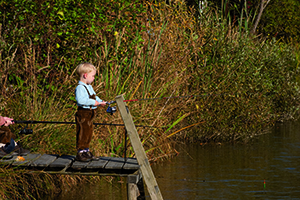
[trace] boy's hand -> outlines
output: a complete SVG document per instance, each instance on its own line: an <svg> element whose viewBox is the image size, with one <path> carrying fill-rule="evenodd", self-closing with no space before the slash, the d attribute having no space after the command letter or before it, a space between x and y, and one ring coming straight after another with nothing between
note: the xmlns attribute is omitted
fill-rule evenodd
<svg viewBox="0 0 300 200"><path fill-rule="evenodd" d="M101 102L100 101L100 105L104 107L107 103L108 102L103 102L105 101Z"/></svg>
<svg viewBox="0 0 300 200"><path fill-rule="evenodd" d="M104 102L100 102L96 101L95 104L95 106L105 106L106 104L106 102L102 101Z"/></svg>

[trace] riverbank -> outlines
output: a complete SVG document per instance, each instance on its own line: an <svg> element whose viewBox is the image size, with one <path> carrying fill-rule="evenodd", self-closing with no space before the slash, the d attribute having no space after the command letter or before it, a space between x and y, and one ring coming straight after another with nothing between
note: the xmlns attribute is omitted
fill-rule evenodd
<svg viewBox="0 0 300 200"><path fill-rule="evenodd" d="M183 4L173 5L155 4L147 3L141 9L136 22L126 29L119 30L118 26L114 27L115 32L99 30L99 34L106 35L110 41L99 39L95 49L77 49L85 55L80 56L80 60L93 62L97 68L97 75L93 86L98 96L105 100L113 100L118 94L124 94L124 98L128 100L148 99L143 101L133 101L127 103L137 125L152 126L156 128L137 128L149 156L154 158L162 153L166 155L177 153L172 149L172 140L178 138L187 140L214 141L230 141L246 139L254 136L277 121L296 118L299 108L299 52L295 45L257 37L253 38L245 32L240 33L240 28L228 25L226 21L219 21L215 9L206 12L206 18L195 18L193 11ZM40 64L34 61L44 52L39 52L39 45L31 43L13 47L8 51L10 38L2 37L3 43L2 50L1 74L8 74L2 78L1 114L13 117L17 120L60 121L73 121L76 110L76 104L73 93L78 81L73 71L80 62L66 62L73 54L62 54L62 62L49 62L58 51L48 52L46 59L48 63ZM35 134L20 137L27 148L44 153L75 153L74 125L56 124L36 124L30 126ZM107 156L121 156L124 151L124 128L114 126L97 126L95 130L95 135L92 146L96 154ZM123 123L118 113L111 115L100 109L94 122L101 123ZM139 41L130 49L123 40ZM138 24L143 24L136 34L132 32ZM128 147L127 156L133 155L132 149ZM17 133L20 127L12 126L13 131ZM151 27L151 35L144 30ZM164 97L185 97L183 98L162 98ZM151 19L146 23L143 19ZM181 29L176 28L182 23ZM83 53L89 51L92 55Z"/></svg>
<svg viewBox="0 0 300 200"><path fill-rule="evenodd" d="M218 11L211 9L203 17L195 16L195 12L181 2L173 6L162 4L158 5L150 3L136 7L135 2L129 3L126 8L115 2L102 6L81 5L84 11L99 14L94 16L77 14L70 20L72 12L79 8L75 6L57 4L52 6L63 10L61 14L54 13L55 19L48 18L47 12L54 12L44 4L46 12L42 13L40 8L30 10L36 13L29 16L24 12L18 12L17 20L23 17L28 20L15 21L7 15L7 21L11 20L11 24L2 24L1 35L1 87L0 107L1 115L12 117L17 120L60 121L74 121L76 104L73 93L78 81L73 71L79 63L85 61L92 62L97 68L97 74L93 86L100 99L113 100L118 94L124 94L125 99L130 100L159 98L159 100L135 101L127 103L136 125L154 126L154 128L139 127L138 131L148 157L153 162L178 154L174 146L177 140L209 142L223 142L245 140L255 136L278 121L296 118L299 108L299 51L297 45L251 35L242 27L231 26L226 20L220 20ZM18 135L18 140L22 141L24 147L34 152L53 154L75 154L75 125L36 124L28 126L33 129L33 135ZM117 126L96 126L91 148L94 154L102 156L123 156L125 151L124 128ZM112 115L100 109L94 122L122 124L122 120L118 112ZM32 25L31 21L39 21L39 29L26 32ZM119 17L103 11L101 7L119 11ZM129 143L126 150L128 157L135 155ZM19 133L20 127L16 125L10 127L14 133ZM51 40L37 33L44 29ZM14 34L8 35L7 30L15 30ZM161 98L163 97L188 97L186 98ZM12 12L18 8L11 5ZM13 176L19 176L12 172L8 172ZM47 32L51 26L52 33ZM38 3L34 1L27 4Z"/></svg>

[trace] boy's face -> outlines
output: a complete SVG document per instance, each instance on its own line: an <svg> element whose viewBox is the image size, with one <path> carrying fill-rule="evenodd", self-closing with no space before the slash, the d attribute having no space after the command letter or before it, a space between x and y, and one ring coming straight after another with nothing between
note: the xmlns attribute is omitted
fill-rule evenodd
<svg viewBox="0 0 300 200"><path fill-rule="evenodd" d="M96 72L94 69L92 72L84 74L86 80L86 84L90 84L94 81L96 73Z"/></svg>

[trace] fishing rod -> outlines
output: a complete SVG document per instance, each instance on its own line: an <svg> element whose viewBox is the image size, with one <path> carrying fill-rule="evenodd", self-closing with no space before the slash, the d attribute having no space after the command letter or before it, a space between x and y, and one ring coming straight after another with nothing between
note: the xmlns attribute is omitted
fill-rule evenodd
<svg viewBox="0 0 300 200"><path fill-rule="evenodd" d="M15 120L11 121L14 122L16 124L26 124L27 126L25 128L21 128L21 131L20 129L19 134L21 134L28 135L33 133L33 130L28 128L29 123L30 124L76 124L76 122L72 122L54 121L40 121L32 120L22 121ZM121 124L107 123L93 123L96 127L98 125L111 126L125 126L125 124ZM136 127L141 127L146 128L144 127L151 128L157 128L152 126L136 125Z"/></svg>
<svg viewBox="0 0 300 200"><path fill-rule="evenodd" d="M166 99L177 98L188 98L205 97L210 96L229 95L234 95L232 94L205 94L201 95L197 95L181 96L175 96L163 97L151 98L137 99L123 100L123 102L130 102L136 101L153 100ZM37 124L41 123L48 124L76 124L76 122L72 122L56 121L39 121L33 120L21 121L15 120L12 122L20 124L30 124ZM116 101L109 101L106 103L108 106L106 112L111 114L112 116L117 110L116 106L111 107L113 106L110 105L116 103ZM94 125L115 126L126 126L123 124L103 123L93 123ZM21 132L27 134L29 134L33 132L31 131L33 130L24 128L24 129L19 132ZM158 127L140 125L136 125L136 127L141 127L156 128Z"/></svg>
<svg viewBox="0 0 300 200"><path fill-rule="evenodd" d="M13 120L14 123L19 124L27 124L27 127L23 129L21 129L20 133L25 134L31 134L32 132L32 130L27 128L29 124L76 124L76 122L55 121L45 121L27 120L23 121ZM197 95L181 96L161 97L155 98L135 99L127 100L123 100L123 102L141 101L146 100L156 100L161 99L180 98L192 98L202 96L217 96L217 94L206 94L202 95ZM116 106L111 107L113 106L110 105L116 103L116 101L109 101L106 103L108 106L106 112L111 114L112 116L114 112L115 113L117 109ZM126 126L123 124L103 123L93 123L94 125L113 126ZM136 125L136 127L141 127L156 128L158 127L140 125ZM225 95L223 94L218 94L221 95Z"/></svg>
<svg viewBox="0 0 300 200"><path fill-rule="evenodd" d="M42 123L47 124L76 124L76 122L72 122L56 121L44 121L28 120L22 121L14 120L13 122L17 124L38 124ZM95 125L107 125L120 126L124 126L124 124L120 124L104 123L92 123Z"/></svg>
<svg viewBox="0 0 300 200"><path fill-rule="evenodd" d="M31 120L23 121L13 120L14 123L19 124L38 124L42 123L47 124L76 124L76 122L71 122L55 121L39 121ZM98 125L117 126L125 126L125 124L121 124L107 123L92 123L97 126ZM137 125L135 126L138 127L144 127L157 128L152 126Z"/></svg>
<svg viewBox="0 0 300 200"><path fill-rule="evenodd" d="M76 122L55 121L46 121L28 120L21 121L17 120L16 120L11 121L17 124L27 124L26 128L22 129L21 129L20 133L23 134L32 134L32 129L29 129L27 128L29 124L76 124ZM111 114L112 116L116 111L117 110L116 106L111 107L113 106L110 105L117 102L115 101L109 101L108 103L107 101L108 107L106 111L106 112ZM96 125L109 126L125 126L125 124L104 123L93 123L93 125L98 126ZM157 128L152 126L137 125L136 126L136 127L140 127Z"/></svg>

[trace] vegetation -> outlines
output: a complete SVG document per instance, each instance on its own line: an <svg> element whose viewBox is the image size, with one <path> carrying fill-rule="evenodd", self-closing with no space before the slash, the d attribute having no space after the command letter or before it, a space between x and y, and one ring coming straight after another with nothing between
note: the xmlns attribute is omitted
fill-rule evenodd
<svg viewBox="0 0 300 200"><path fill-rule="evenodd" d="M297 0L271 0L273 1L267 0L202 0L198 1L192 0L186 0L188 4L196 7L203 8L210 6L216 6L220 12L223 19L229 19L233 25L240 25L240 23L245 23L244 28L251 30L252 33L255 32L258 34L263 34L263 36L269 39L274 38L278 40L284 40L285 42L296 41L299 43L299 27L300 23L299 19L300 9L299 11L300 2Z"/></svg>
<svg viewBox="0 0 300 200"><path fill-rule="evenodd" d="M296 41L299 43L300 39L299 34L300 36L299 26L300 28L300 15L299 17L300 12L299 10L300 2L295 0L290 0L282 1L277 0L273 1L270 1L270 3L264 12L264 15L262 16L261 23L259 28L260 32L269 37L274 37L278 39L276 40L282 39L286 41ZM284 11L284 14L281 12Z"/></svg>
<svg viewBox="0 0 300 200"><path fill-rule="evenodd" d="M294 118L299 110L299 47L273 38L255 37L249 34L249 20L241 15L239 21L232 23L233 18L221 18L222 14L216 10L208 7L201 11L187 7L183 0L170 5L146 2L142 4L127 0L105 1L95 1L87 5L82 0L56 1L15 1L0 2L1 19L0 56L1 95L0 111L1 115L12 117L16 120L75 121L76 104L73 93L78 81L74 73L76 66L83 61L91 62L97 67L98 75L94 82L93 86L100 99L112 100L118 95L123 94L125 99L154 99L127 103L136 124L154 127L138 127L138 131L147 154L151 161L168 157L177 153L173 146L177 138L202 142L246 140L260 133L277 121ZM62 154L75 154L75 125L37 124L28 126L35 132L31 135L18 135L24 146L34 152ZM94 154L104 156L123 156L125 151L124 126L96 126L91 146ZM95 122L123 124L119 113L111 115L100 108ZM2 169L13 177L23 177L21 173L8 169ZM1 196L10 198L14 195L3 189ZM129 143L127 147L127 156L135 156ZM37 197L44 191L36 190L31 195ZM20 128L14 125L11 129L17 134ZM34 176L42 182L48 176ZM178 97L165 99L161 97Z"/></svg>
<svg viewBox="0 0 300 200"><path fill-rule="evenodd" d="M5 166L1 166L0 171L1 178L1 182L0 195L1 199L45 199L45 195L53 197L63 190L71 190L77 182L91 183L97 181L99 182L99 177L92 177L88 178L84 176L69 176L55 175L51 175L47 173L40 173L34 172L30 173L26 170L15 170L11 168L6 168Z"/></svg>

